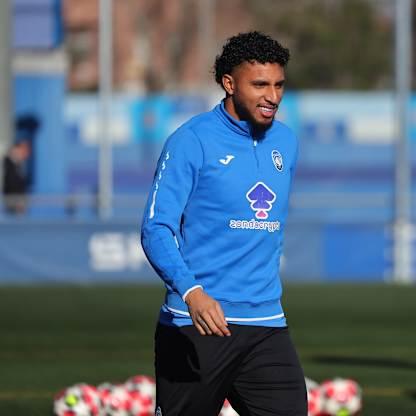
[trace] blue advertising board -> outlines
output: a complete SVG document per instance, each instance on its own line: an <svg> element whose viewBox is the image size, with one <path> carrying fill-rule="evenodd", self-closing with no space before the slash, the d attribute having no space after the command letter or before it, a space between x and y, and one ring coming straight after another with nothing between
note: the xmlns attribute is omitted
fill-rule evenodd
<svg viewBox="0 0 416 416"><path fill-rule="evenodd" d="M14 221L0 225L0 282L5 283L21 284L26 283L82 283L109 282L120 283L125 282L158 281L152 273L139 243L138 224L65 223L47 224Z"/></svg>
<svg viewBox="0 0 416 416"><path fill-rule="evenodd" d="M11 221L0 224L0 282L9 284L40 283L68 283L87 284L108 282L117 283L161 283L159 279L152 270L140 245L139 216L137 222L63 222L49 223L18 221ZM337 225L289 223L285 232L284 252L281 261L281 274L283 279L290 282L319 280L326 281L358 280L363 281L384 281L385 275L391 268L391 237L389 229L385 229L383 225L364 226L347 224Z"/></svg>

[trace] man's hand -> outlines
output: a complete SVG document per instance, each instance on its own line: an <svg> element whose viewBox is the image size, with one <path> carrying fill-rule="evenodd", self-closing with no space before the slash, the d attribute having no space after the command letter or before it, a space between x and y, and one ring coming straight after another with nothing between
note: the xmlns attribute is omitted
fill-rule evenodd
<svg viewBox="0 0 416 416"><path fill-rule="evenodd" d="M220 304L207 294L200 288L196 288L187 294L185 301L187 304L192 319L195 326L201 335L216 335L222 337L231 335Z"/></svg>

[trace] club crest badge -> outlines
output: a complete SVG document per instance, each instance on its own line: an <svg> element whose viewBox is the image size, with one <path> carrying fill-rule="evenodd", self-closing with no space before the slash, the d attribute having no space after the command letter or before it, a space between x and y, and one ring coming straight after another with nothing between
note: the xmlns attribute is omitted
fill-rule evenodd
<svg viewBox="0 0 416 416"><path fill-rule="evenodd" d="M273 150L271 153L272 160L275 167L279 172L282 172L283 170L283 160L282 156L278 150Z"/></svg>

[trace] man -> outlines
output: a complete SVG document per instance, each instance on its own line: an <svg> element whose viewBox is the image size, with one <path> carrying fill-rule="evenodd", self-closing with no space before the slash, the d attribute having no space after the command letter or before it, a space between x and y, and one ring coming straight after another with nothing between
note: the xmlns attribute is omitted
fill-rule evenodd
<svg viewBox="0 0 416 416"><path fill-rule="evenodd" d="M306 396L303 373L289 335L285 317L280 301L282 290L278 272L284 226L287 214L289 188L293 178L297 154L297 142L292 132L274 118L282 98L289 52L273 39L259 32L248 32L230 38L215 61L215 79L225 91L225 99L211 111L192 118L169 137L160 158L145 213L142 228L142 245L151 264L164 281L167 291L155 335L155 358L157 393L156 414L165 416L218 415L226 396L240 416L269 415L306 416Z"/></svg>
<svg viewBox="0 0 416 416"><path fill-rule="evenodd" d="M4 173L3 182L3 193L5 197L4 204L6 211L11 214L21 214L25 212L27 203L26 201L26 197L28 186L28 180L25 167L25 164L29 157L31 152L30 147L30 143L27 141L20 141L13 144L3 161L3 169Z"/></svg>
<svg viewBox="0 0 416 416"><path fill-rule="evenodd" d="M33 115L26 115L18 118L15 123L16 133L15 140L8 152L3 159L3 185L4 203L6 211L11 214L22 214L26 211L27 201L27 195L30 185L30 176L28 163L32 153L32 142L39 126L38 120Z"/></svg>

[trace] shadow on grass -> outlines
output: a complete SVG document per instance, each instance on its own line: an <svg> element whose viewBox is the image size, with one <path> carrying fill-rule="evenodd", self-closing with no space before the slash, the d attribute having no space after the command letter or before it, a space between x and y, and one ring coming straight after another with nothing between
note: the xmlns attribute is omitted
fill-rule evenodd
<svg viewBox="0 0 416 416"><path fill-rule="evenodd" d="M408 389L404 391L405 395L413 400L415 400L416 402L416 389Z"/></svg>
<svg viewBox="0 0 416 416"><path fill-rule="evenodd" d="M337 364L341 365L362 366L384 368L390 368L413 371L416 370L416 363L411 361L401 359L389 358L365 357L350 357L331 355L317 355L310 357L310 360L322 364Z"/></svg>

